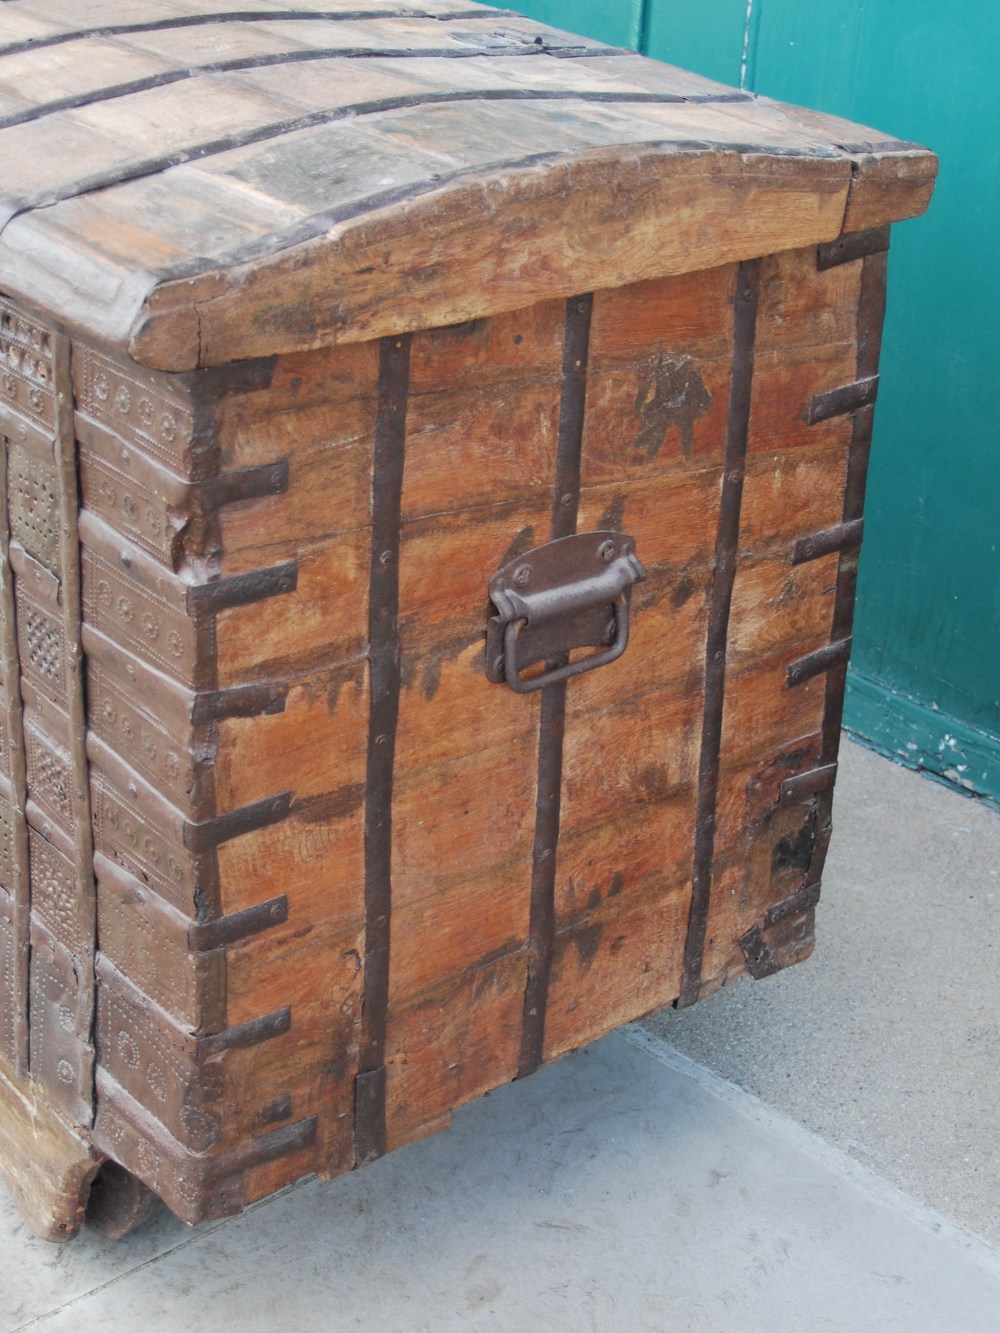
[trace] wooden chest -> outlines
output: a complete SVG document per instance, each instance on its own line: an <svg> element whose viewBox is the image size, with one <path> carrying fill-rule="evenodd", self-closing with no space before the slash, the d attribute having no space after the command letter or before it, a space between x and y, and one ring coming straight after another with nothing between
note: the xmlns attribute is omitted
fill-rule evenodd
<svg viewBox="0 0 1000 1333"><path fill-rule="evenodd" d="M932 154L852 125L789 108L465 1L305 0L295 9L249 0L234 14L206 0L13 0L0 6L0 434L2 438L0 638L0 1158L31 1225L54 1239L73 1235L101 1164L101 1206L122 1231L148 1186L189 1223L232 1213L310 1171L329 1178L447 1124L453 1108L661 1005L691 1003L741 972L762 977L808 955L829 828L884 301L888 224L926 208L936 166Z"/></svg>

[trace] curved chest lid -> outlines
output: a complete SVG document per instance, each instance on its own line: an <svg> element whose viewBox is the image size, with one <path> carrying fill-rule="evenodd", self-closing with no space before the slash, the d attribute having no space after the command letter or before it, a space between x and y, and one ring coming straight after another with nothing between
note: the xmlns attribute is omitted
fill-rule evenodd
<svg viewBox="0 0 1000 1333"><path fill-rule="evenodd" d="M937 164L932 153L833 118L791 108L465 0L289 0L97 0L8 0L0 6L0 288L154 368L180 370L466 320L554 297L713 265L812 243L916 214L927 206Z"/></svg>

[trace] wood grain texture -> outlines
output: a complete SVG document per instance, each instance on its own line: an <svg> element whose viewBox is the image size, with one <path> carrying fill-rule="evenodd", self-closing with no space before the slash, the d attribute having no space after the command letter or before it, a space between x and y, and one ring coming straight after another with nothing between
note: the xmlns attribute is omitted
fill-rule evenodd
<svg viewBox="0 0 1000 1333"><path fill-rule="evenodd" d="M418 14L379 0L360 18L344 0L308 0L299 13L218 14L208 0L132 0L128 7L19 0L0 12L0 284L51 320L0 303L0 408L11 524L5 532L0 791L0 1057L18 1084L0 1085L0 1137L63 1108L76 1127L68 1139L49 1123L25 1194L42 1226L56 1229L100 1153L135 1175L189 1222L228 1215L313 1170L328 1178L442 1127L455 1107L661 1004L695 999L742 971L759 978L807 955L826 844L878 360L888 222L926 206L934 157L866 130L758 99L521 20L435 1ZM629 650L617 661L525 697L487 679L484 646L492 574L553 537L610 530L632 537L647 575L631 597ZM26 1055L45 1076L47 1109L23 1077ZM93 1083L97 1118L77 1153Z"/></svg>
<svg viewBox="0 0 1000 1333"><path fill-rule="evenodd" d="M8 1081L0 1071L0 1170L4 1183L29 1228L38 1236L51 1242L64 1242L74 1238L83 1220L90 1185L100 1162L86 1138L61 1119L35 1089Z"/></svg>
<svg viewBox="0 0 1000 1333"><path fill-rule="evenodd" d="M564 300L413 335L404 425L396 403L396 503L379 517L386 490L372 487L373 439L388 423L377 344L299 351L189 378L145 371L83 345L75 355L84 547L100 934L96 1145L160 1193L188 1221L227 1214L312 1170L329 1177L443 1126L455 1106L677 996L682 986L704 710L705 644L719 577L717 539L732 394L735 264L597 293L586 348L569 356ZM761 264L759 350L763 368L747 398L749 452L729 629L702 993L742 969L762 975L808 951L813 900L797 907L805 859L824 836L808 772L821 764L829 688L821 674L788 689L788 667L829 641L841 553L792 560L803 540L836 524L861 483L846 467L851 422L839 417L810 424L802 406L857 374L858 260L818 271L813 250L788 253ZM489 575L575 518L564 447L572 424L579 452L578 524L632 534L649 575L633 596L631 648L619 661L566 687L557 835L539 824L541 701L489 684L482 668ZM396 602L385 610L392 680L398 687L390 840L365 834L366 797L383 727L368 662L379 614L367 588L398 532ZM294 559L296 579L281 596L226 607L225 588ZM364 883L377 869L392 892L365 905ZM240 822L285 792L277 821ZM273 900L281 909L248 932L240 924ZM181 633L186 657L171 659L164 629ZM541 1001L525 1061L525 1011ZM384 985L384 1047L378 1034L379 975ZM532 883L544 890L545 920L532 907ZM389 949L381 952L376 918L387 919ZM547 967L531 971L544 934Z"/></svg>
<svg viewBox="0 0 1000 1333"><path fill-rule="evenodd" d="M751 418L751 452L741 530L741 557L735 583L729 655L730 669L722 740L715 879L699 993L705 994L749 966L759 975L804 958L812 948L812 900L793 914L801 929L789 927L764 965L741 944L762 930L760 948L767 944L766 909L797 894L809 882L810 866L824 837L820 806L824 800L803 776L794 798L782 797L782 783L829 762L821 744L829 683L822 673L790 687L789 667L828 645L835 625L841 555L834 552L794 565L795 545L843 519L853 425L849 416L809 424L809 406L815 390L853 382L858 374L858 316L863 258L824 270L811 249L774 256L764 262L758 332L760 347Z"/></svg>
<svg viewBox="0 0 1000 1333"><path fill-rule="evenodd" d="M453 1107L518 1072L522 1010L527 973L539 703L489 685L482 666L488 579L512 549L539 544L548 537L557 451L565 304L555 303L501 318L421 335L413 339L400 572L402 676L395 779L397 808L393 826L394 903L387 1059L387 1128L390 1147L417 1136ZM451 475L438 472L440 490L449 500L433 513L434 477L446 457ZM516 466L526 432L530 439L527 466ZM496 449L496 466L486 462L486 440ZM462 417L459 430L451 426L452 409Z"/></svg>
<svg viewBox="0 0 1000 1333"><path fill-rule="evenodd" d="M933 184L934 156L861 127L727 90L631 54L617 52L523 21L385 12L385 17L305 12L297 18L216 22L198 6L177 6L170 22L133 20L82 28L39 3L42 42L26 46L20 30L33 17L29 1L0 11L0 147L4 160L0 284L58 311L62 320L169 371L458 322L589 289L702 268L835 237L923 211ZM622 228L618 200L630 198L629 226ZM533 261L520 262L528 238Z"/></svg>

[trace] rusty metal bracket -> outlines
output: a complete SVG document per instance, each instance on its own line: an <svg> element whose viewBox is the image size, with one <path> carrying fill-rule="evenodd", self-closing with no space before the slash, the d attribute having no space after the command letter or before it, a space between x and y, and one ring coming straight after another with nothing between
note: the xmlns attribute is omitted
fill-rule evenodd
<svg viewBox="0 0 1000 1333"><path fill-rule="evenodd" d="M494 683L505 683L517 693L526 694L612 662L623 654L629 642L629 613L631 588L647 576L635 555L633 538L614 531L598 531L563 537L529 551L504 566L491 579L488 592L496 612L488 621L486 661L487 677ZM590 647L599 650L570 661L573 650ZM526 669L543 662L544 669L525 676Z"/></svg>

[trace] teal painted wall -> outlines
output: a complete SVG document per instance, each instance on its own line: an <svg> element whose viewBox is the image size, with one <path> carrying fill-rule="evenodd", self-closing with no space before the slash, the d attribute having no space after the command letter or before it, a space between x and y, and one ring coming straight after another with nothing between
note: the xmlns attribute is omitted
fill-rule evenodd
<svg viewBox="0 0 1000 1333"><path fill-rule="evenodd" d="M871 744L964 788L1000 801L1000 415L996 402L1000 367L1000 263L996 239L1000 214L1000 83L994 69L1000 45L1000 0L968 0L957 11L933 0L649 0L639 43L649 54L736 85L745 74L745 86L762 94L826 110L935 148L943 167L929 215L894 228L885 348L868 501L868 514L847 712L848 727ZM545 19L580 28L578 4L549 0ZM618 14L614 0L591 7ZM521 0L524 12L542 12Z"/></svg>
<svg viewBox="0 0 1000 1333"><path fill-rule="evenodd" d="M658 58L728 84L739 85L744 46L747 0L698 0L698 4L680 3L657 3L647 4L642 49Z"/></svg>
<svg viewBox="0 0 1000 1333"><path fill-rule="evenodd" d="M539 21L569 31L582 34L613 45L640 48L643 0L531 0L511 7ZM504 0L493 0L500 6Z"/></svg>

